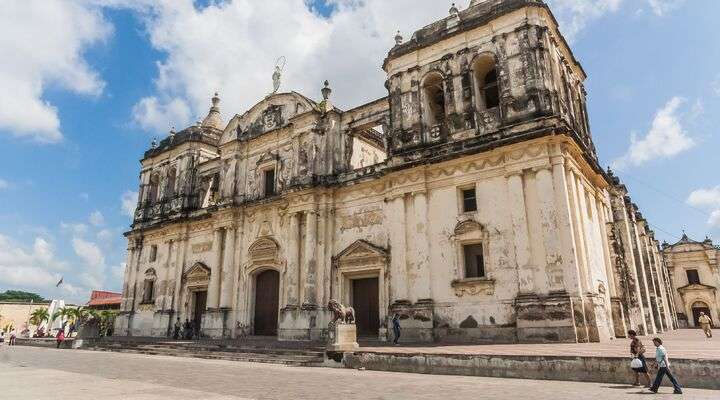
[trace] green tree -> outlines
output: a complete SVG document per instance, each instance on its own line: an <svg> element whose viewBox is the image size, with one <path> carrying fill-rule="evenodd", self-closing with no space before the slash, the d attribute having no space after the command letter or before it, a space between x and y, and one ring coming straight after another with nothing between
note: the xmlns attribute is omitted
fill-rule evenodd
<svg viewBox="0 0 720 400"><path fill-rule="evenodd" d="M44 302L48 302L43 297L35 293L28 292L16 290L7 290L0 294L0 301L9 301L28 302L32 301L41 303Z"/></svg>
<svg viewBox="0 0 720 400"><path fill-rule="evenodd" d="M34 310L31 314L30 318L30 322L32 325L39 326L44 322L49 320L50 316L47 308L39 308Z"/></svg>

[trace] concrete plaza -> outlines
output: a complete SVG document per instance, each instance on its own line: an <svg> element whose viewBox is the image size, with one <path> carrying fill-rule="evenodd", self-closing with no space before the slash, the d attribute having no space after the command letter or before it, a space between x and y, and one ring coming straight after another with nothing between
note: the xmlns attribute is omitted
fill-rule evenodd
<svg viewBox="0 0 720 400"><path fill-rule="evenodd" d="M3 345L0 349L0 398L31 400L48 398L153 400L190 398L204 400L239 399L390 399L394 400L413 399L511 399L530 396L535 400L552 399L622 399L643 398L646 391L628 385L451 376L444 376L321 368L303 368L261 364L75 350L61 350L18 346L11 348ZM718 391L688 389L683 397L669 394L671 388L663 387L656 399L718 399Z"/></svg>

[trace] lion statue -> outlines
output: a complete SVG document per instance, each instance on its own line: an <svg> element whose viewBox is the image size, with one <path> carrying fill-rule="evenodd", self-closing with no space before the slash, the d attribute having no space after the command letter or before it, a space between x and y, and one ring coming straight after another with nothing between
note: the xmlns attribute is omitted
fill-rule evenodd
<svg viewBox="0 0 720 400"><path fill-rule="evenodd" d="M333 319L329 324L334 325L339 321L340 323L353 324L355 323L355 313L353 308L344 306L337 301L333 299L328 302L328 309L333 312Z"/></svg>

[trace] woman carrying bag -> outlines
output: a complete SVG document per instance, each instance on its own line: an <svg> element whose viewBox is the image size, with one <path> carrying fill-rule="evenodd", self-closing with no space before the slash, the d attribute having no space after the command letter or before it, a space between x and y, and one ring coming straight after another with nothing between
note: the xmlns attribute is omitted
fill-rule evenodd
<svg viewBox="0 0 720 400"><path fill-rule="evenodd" d="M633 330L628 331L628 335L631 340L630 349L633 358L631 362L631 368L634 373L634 381L633 386L640 386L639 378L642 373L645 381L645 387L650 387L650 377L648 373L647 365L644 354L645 352L645 347L637 336L637 333Z"/></svg>

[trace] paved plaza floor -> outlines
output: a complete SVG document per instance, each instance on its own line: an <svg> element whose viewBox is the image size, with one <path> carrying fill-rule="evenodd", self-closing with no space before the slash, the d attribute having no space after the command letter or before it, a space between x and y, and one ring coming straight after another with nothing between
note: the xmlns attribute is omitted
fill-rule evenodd
<svg viewBox="0 0 720 400"><path fill-rule="evenodd" d="M653 395L628 385L526 380L392 373L343 369L290 367L262 364L75 350L62 350L18 346L14 347L0 346L0 398L29 400L55 398L69 399L138 400L179 399L215 400L266 399L336 399L343 400L366 399L408 400L441 399L507 399L530 398L537 400L627 399L651 397L655 399L720 399L720 391L688 389L683 396L669 394L670 388L662 388L665 394Z"/></svg>
<svg viewBox="0 0 720 400"><path fill-rule="evenodd" d="M479 355L522 355L555 356L617 357L628 357L629 351L629 339L616 339L607 343L548 344L466 345L442 345L434 346L402 345L362 346L361 351L386 352L409 354L419 353L426 354L456 354ZM682 329L657 335L662 339L672 358L703 359L709 359L720 360L720 330L716 329L714 338L707 339L700 329ZM654 355L654 347L652 343L652 336L640 337L650 355Z"/></svg>

